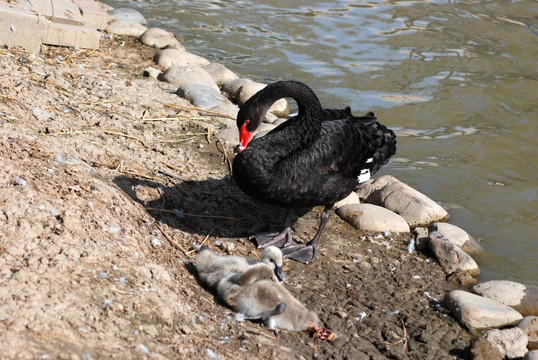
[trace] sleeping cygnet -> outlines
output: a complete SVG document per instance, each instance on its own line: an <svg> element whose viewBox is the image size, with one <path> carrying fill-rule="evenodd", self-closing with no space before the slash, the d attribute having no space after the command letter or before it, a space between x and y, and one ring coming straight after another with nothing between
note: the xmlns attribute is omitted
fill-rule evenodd
<svg viewBox="0 0 538 360"><path fill-rule="evenodd" d="M303 331L315 326L320 326L320 321L315 313L309 310L286 290L284 286L277 282L272 281L272 269L263 263L250 267L243 272L229 275L220 281L217 287L217 294L237 312L243 314L246 319L259 319L264 320L268 327L272 329L276 328L294 331Z"/></svg>
<svg viewBox="0 0 538 360"><path fill-rule="evenodd" d="M201 248L194 265L201 281L205 283L208 287L212 288L216 287L220 280L229 275L235 273L241 273L249 267L259 262L239 256L224 256L216 254L207 248ZM282 267L282 253L280 249L274 246L269 246L263 250L259 263L265 264L271 268L273 272L273 280L279 282L284 281L285 277Z"/></svg>

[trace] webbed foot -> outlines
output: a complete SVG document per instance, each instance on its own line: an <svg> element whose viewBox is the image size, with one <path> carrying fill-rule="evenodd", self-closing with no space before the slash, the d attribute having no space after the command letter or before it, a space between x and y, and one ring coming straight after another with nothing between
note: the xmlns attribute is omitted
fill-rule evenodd
<svg viewBox="0 0 538 360"><path fill-rule="evenodd" d="M300 244L296 244L294 245L288 246L281 249L283 254L283 258L291 259L307 264L312 262L316 259L317 255L317 245L313 244L306 244L308 245Z"/></svg>
<svg viewBox="0 0 538 360"><path fill-rule="evenodd" d="M282 248L293 244L293 240L290 227L286 227L285 229L280 232L273 232L261 233L250 236L248 240L255 240L257 248L265 248L272 245Z"/></svg>

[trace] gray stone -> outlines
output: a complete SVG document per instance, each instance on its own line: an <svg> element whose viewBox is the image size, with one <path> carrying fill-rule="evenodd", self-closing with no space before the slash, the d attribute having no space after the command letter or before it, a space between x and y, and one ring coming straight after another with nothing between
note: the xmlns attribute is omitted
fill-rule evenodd
<svg viewBox="0 0 538 360"><path fill-rule="evenodd" d="M528 338L528 342L527 346L529 350L538 350L538 316L525 316L519 323L518 321L517 327L521 328Z"/></svg>
<svg viewBox="0 0 538 360"><path fill-rule="evenodd" d="M240 106L241 106L251 97L266 86L265 84L255 82L249 79L239 78L223 85L222 89ZM289 113L289 105L286 99L280 99L274 103L268 111L268 112L280 117L286 117Z"/></svg>
<svg viewBox="0 0 538 360"><path fill-rule="evenodd" d="M511 359L523 357L527 352L527 337L521 329L517 327L506 329L501 330L497 329L487 330L484 336L489 342L499 350L502 356Z"/></svg>
<svg viewBox="0 0 538 360"><path fill-rule="evenodd" d="M176 92L176 94L179 96L189 101L196 107L202 109L210 109L215 107L228 101L221 93L213 88L204 85L194 84L180 86Z"/></svg>
<svg viewBox="0 0 538 360"><path fill-rule="evenodd" d="M472 289L472 291L479 295L493 299L501 303L512 307L523 315L525 316L538 315L538 294L536 289L528 287L522 284L516 282L504 280L494 280L475 285Z"/></svg>
<svg viewBox="0 0 538 360"><path fill-rule="evenodd" d="M145 26L137 22L127 21L121 20L117 20L109 23L107 27L107 32L117 35L129 36L138 37L148 29Z"/></svg>
<svg viewBox="0 0 538 360"><path fill-rule="evenodd" d="M438 232L431 232L429 235L429 247L443 270L449 275L460 270L467 271L474 276L478 276L480 272L478 266L472 257L467 254L442 234Z"/></svg>
<svg viewBox="0 0 538 360"><path fill-rule="evenodd" d="M356 228L366 232L373 233L383 232L387 230L399 233L406 233L410 232L408 224L401 216L382 207L370 204L351 204L349 205L345 205L337 209L336 212L342 219Z"/></svg>
<svg viewBox="0 0 538 360"><path fill-rule="evenodd" d="M469 254L477 253L483 251L483 247L479 244L477 240L475 239L464 230L452 224L441 222L436 222L429 226L429 231L437 231L441 233L448 238L458 246L464 251Z"/></svg>
<svg viewBox="0 0 538 360"><path fill-rule="evenodd" d="M158 28L149 28L140 36L140 40L143 44L157 48L161 49L166 48L172 48L177 49L184 50L184 48L181 44L176 38L173 34L165 30Z"/></svg>
<svg viewBox="0 0 538 360"><path fill-rule="evenodd" d="M216 84L220 86L230 82L239 78L239 76L224 66L219 63L209 63L211 64L204 65L203 68L205 70L211 75Z"/></svg>
<svg viewBox="0 0 538 360"><path fill-rule="evenodd" d="M379 178L374 181L366 182L357 192L361 200L370 203L382 206L401 215L408 223L411 228L419 226L426 226L437 221L444 221L449 219L449 214L437 203L421 193L391 176L387 175Z"/></svg>
<svg viewBox="0 0 538 360"><path fill-rule="evenodd" d="M531 350L525 355L524 360L538 360L538 350Z"/></svg>
<svg viewBox="0 0 538 360"><path fill-rule="evenodd" d="M519 313L510 307L499 303L497 301L486 298L461 290L453 290L447 296L445 301L447 307L461 324L469 329L484 329L501 327L517 323L523 317Z"/></svg>
<svg viewBox="0 0 538 360"><path fill-rule="evenodd" d="M451 283L455 284L459 286L466 287L473 285L477 283L477 279L472 276L469 272L470 271L460 270L456 270L458 271L454 272L447 277L447 281Z"/></svg>
<svg viewBox="0 0 538 360"><path fill-rule="evenodd" d="M471 358L473 360L503 360L503 357L499 350L483 337L479 337L481 338L474 339L471 344L470 350Z"/></svg>
<svg viewBox="0 0 538 360"><path fill-rule="evenodd" d="M347 197L341 200L334 204L333 209L335 209L335 210L345 205L358 204L360 204L360 200L355 192L351 192Z"/></svg>
<svg viewBox="0 0 538 360"><path fill-rule="evenodd" d="M236 124L236 120L239 109L237 105L227 102L226 102L209 109L210 111L214 113L213 116L214 117L228 127L232 127L237 130Z"/></svg>
<svg viewBox="0 0 538 360"><path fill-rule="evenodd" d="M118 8L107 12L113 20L119 20L129 22L135 22L145 26L147 22L143 15L139 12L133 9L129 8Z"/></svg>
<svg viewBox="0 0 538 360"><path fill-rule="evenodd" d="M217 139L221 141L224 144L228 146L233 147L238 144L239 144L239 136L238 129L235 127L230 127L221 131L216 135Z"/></svg>
<svg viewBox="0 0 538 360"><path fill-rule="evenodd" d="M170 83L179 87L187 85L191 85L196 84L203 85L213 89L220 93L220 89L209 74L204 70L200 67L188 66L171 66L158 78L161 80Z"/></svg>
<svg viewBox="0 0 538 360"><path fill-rule="evenodd" d="M165 69L171 66L200 66L208 64L210 62L206 59L197 55L190 53L184 50L176 49L162 49L155 54L154 59L155 63Z"/></svg>

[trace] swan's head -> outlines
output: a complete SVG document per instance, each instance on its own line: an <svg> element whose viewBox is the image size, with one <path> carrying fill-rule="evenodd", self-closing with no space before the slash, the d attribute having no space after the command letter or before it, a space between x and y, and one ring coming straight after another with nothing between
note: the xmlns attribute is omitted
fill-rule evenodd
<svg viewBox="0 0 538 360"><path fill-rule="evenodd" d="M253 135L253 132L248 130L247 127L250 123L250 120L247 119L239 128L239 140L240 144L237 148L237 153L242 153L246 148Z"/></svg>
<svg viewBox="0 0 538 360"><path fill-rule="evenodd" d="M246 149L250 140L252 139L253 132L257 129L264 119L265 115L271 104L272 103L265 104L263 101L263 91L260 91L248 100L239 110L236 123L239 131L239 146L237 150L240 153Z"/></svg>
<svg viewBox="0 0 538 360"><path fill-rule="evenodd" d="M283 265L282 253L280 249L274 246L269 246L263 250L260 261L265 264L266 264L272 268L274 272L274 279L280 283L284 281L286 277L283 271L282 265Z"/></svg>

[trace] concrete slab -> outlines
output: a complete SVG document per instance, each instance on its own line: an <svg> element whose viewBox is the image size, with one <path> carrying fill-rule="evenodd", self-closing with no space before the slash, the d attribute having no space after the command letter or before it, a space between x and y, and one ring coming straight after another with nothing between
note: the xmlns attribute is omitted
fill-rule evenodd
<svg viewBox="0 0 538 360"><path fill-rule="evenodd" d="M71 0L16 0L11 2L0 0L0 45L6 45L10 47L21 46L31 51L39 51L42 43L46 44L64 46L74 46L93 49L98 49L101 34L95 29L104 29L108 21L108 15L100 5L94 0L77 0L80 5L76 4ZM82 15L83 10L86 17Z"/></svg>

